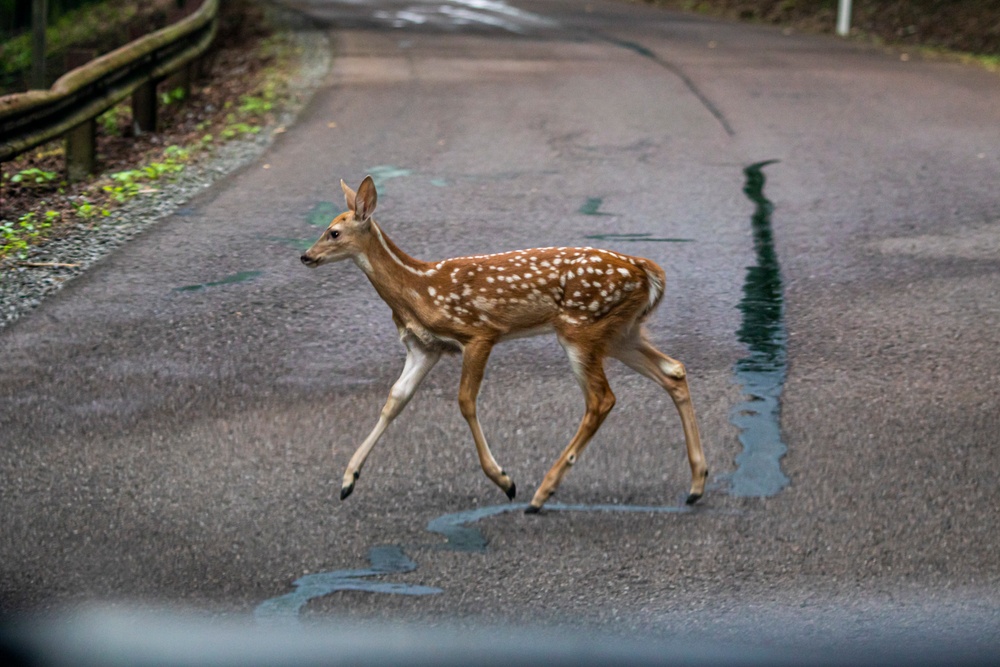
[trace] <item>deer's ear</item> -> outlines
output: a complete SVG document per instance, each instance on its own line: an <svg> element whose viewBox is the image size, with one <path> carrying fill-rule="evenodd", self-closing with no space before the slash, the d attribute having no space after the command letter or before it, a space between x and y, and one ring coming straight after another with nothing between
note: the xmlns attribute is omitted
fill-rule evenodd
<svg viewBox="0 0 1000 667"><path fill-rule="evenodd" d="M355 210L356 194L354 190L353 190L341 179L340 183L345 196L345 201L349 210L353 211Z"/></svg>
<svg viewBox="0 0 1000 667"><path fill-rule="evenodd" d="M353 209L355 213L355 219L364 222L368 221L371 217L376 207L377 199L377 194L374 182L370 175L365 177L358 190L355 200L355 205Z"/></svg>

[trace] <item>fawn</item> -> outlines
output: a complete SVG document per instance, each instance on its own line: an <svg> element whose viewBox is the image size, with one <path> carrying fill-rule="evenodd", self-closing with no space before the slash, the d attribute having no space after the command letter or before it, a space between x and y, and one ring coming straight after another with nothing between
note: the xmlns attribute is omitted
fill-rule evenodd
<svg viewBox="0 0 1000 667"><path fill-rule="evenodd" d="M425 262L409 257L392 242L372 217L378 197L371 175L365 178L356 193L341 180L348 210L335 218L314 245L301 256L301 262L310 268L350 258L366 274L380 297L389 305L407 355L401 376L392 387L375 427L353 455L344 475L340 499L350 496L366 458L389 424L403 409L443 352L462 352L459 407L469 425L483 471L512 501L516 495L515 483L493 458L476 414L477 397L490 352L494 345L504 339L554 332L568 356L573 371L585 395L586 411L578 430L540 484L526 512L538 513L616 403L603 369L604 358L610 355L667 390L680 414L693 481L686 503L691 505L703 495L708 473L683 365L650 345L641 326L663 297L665 274L659 266L649 260L594 248L540 248Z"/></svg>

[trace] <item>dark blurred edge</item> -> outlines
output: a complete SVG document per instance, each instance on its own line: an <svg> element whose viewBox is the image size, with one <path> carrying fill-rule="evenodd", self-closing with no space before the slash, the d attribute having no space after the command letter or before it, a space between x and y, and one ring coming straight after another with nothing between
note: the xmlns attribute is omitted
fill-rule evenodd
<svg viewBox="0 0 1000 667"><path fill-rule="evenodd" d="M970 647L965 641L930 652L889 645L878 651L847 646L842 650L735 646L705 640L632 638L568 628L554 629L483 627L474 629L379 623L333 622L303 626L273 627L206 616L115 609L85 611L60 616L8 622L0 626L0 664L22 667L200 666L369 665L519 667L534 665L556 667L685 665L691 667L704 666L865 665L953 665L974 667L1000 664L1000 657L993 646Z"/></svg>

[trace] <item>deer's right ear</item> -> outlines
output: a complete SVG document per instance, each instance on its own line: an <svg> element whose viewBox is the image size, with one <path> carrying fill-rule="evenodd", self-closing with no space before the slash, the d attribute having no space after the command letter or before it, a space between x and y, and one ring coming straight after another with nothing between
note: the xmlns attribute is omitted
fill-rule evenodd
<svg viewBox="0 0 1000 667"><path fill-rule="evenodd" d="M345 200L348 210L355 211L356 207L356 193L341 179L340 183L345 196Z"/></svg>

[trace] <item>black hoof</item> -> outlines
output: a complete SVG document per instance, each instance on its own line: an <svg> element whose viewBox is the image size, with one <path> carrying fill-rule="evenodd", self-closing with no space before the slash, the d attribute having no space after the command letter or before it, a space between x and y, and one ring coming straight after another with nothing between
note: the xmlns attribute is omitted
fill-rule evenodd
<svg viewBox="0 0 1000 667"><path fill-rule="evenodd" d="M510 488L505 491L506 495L510 501L513 501L516 495L516 486L512 481Z"/></svg>
<svg viewBox="0 0 1000 667"><path fill-rule="evenodd" d="M526 514L537 514L541 512L541 508L533 505L529 505L524 512Z"/></svg>
<svg viewBox="0 0 1000 667"><path fill-rule="evenodd" d="M692 505L696 503L702 496L702 494L698 494L692 493L687 498L685 502L688 505Z"/></svg>
<svg viewBox="0 0 1000 667"><path fill-rule="evenodd" d="M342 501L352 494L354 487L353 483L347 486L346 486L341 489L340 498Z"/></svg>

